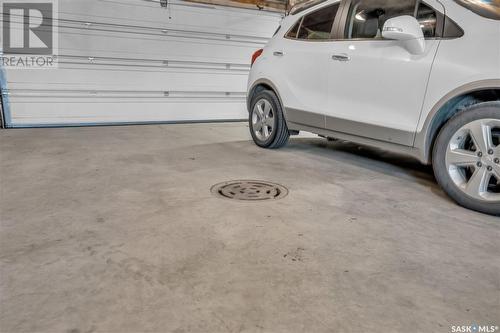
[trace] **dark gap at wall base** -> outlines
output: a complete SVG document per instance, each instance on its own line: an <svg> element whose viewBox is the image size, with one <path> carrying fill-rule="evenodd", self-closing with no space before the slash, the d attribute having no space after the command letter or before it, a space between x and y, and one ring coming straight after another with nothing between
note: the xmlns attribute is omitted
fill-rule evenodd
<svg viewBox="0 0 500 333"><path fill-rule="evenodd" d="M5 119L4 115L3 98L2 88L0 86L0 129L5 129L5 123L4 119Z"/></svg>
<svg viewBox="0 0 500 333"><path fill-rule="evenodd" d="M171 125L194 124L207 124L214 123L212 124L227 123L248 122L248 119L221 119L219 120L191 120L169 121L154 121L132 122L121 122L99 123L80 123L76 124L72 123L52 124L27 124L10 126L5 128L16 130L14 129L44 128L74 128L97 127L111 127L134 126L162 125Z"/></svg>

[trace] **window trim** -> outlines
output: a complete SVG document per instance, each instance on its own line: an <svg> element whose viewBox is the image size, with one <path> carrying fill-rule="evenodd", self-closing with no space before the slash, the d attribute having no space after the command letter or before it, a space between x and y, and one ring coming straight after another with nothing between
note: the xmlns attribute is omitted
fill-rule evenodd
<svg viewBox="0 0 500 333"><path fill-rule="evenodd" d="M349 13L351 5L361 2L363 0L346 0L344 4L345 9L339 24L339 29L338 29L335 41L379 41L377 42L386 41L390 41L390 39L381 38L377 39L373 38L353 38L349 39L344 37L345 35ZM424 40L439 40L443 39L444 29L444 24L446 17L443 13L425 1L421 0L417 0L416 3L419 4L422 2L429 7L433 9L436 13L437 18L436 26L436 30L435 37L428 37ZM416 5L415 12L416 12L418 7Z"/></svg>
<svg viewBox="0 0 500 333"><path fill-rule="evenodd" d="M426 37L425 40L441 39L443 36L444 31L445 15L434 7L425 1L423 0L417 0L417 5L415 8L415 12L414 17L416 17L418 12L418 5L420 5L420 3L424 3L427 7L431 8L436 14L436 23L435 36L433 37Z"/></svg>
<svg viewBox="0 0 500 333"><path fill-rule="evenodd" d="M295 21L295 22L289 29L283 37L285 39L296 41L307 42L329 42L335 40L334 37L338 26L337 23L341 18L342 13L343 15L344 2L343 0L340 0L333 2L315 9L303 14L300 18ZM330 34L330 38L326 39L299 39L298 37L304 18L309 15L321 10L334 5L338 5L339 7L333 21L332 28ZM288 37L288 35L293 29L297 24L299 23L296 38Z"/></svg>
<svg viewBox="0 0 500 333"><path fill-rule="evenodd" d="M299 4L294 6L289 10L288 14L293 16L301 13L307 10L323 3L327 1L328 0L317 0L315 1L313 0L309 2L311 3L304 2L303 4Z"/></svg>
<svg viewBox="0 0 500 333"><path fill-rule="evenodd" d="M305 15L304 15L294 22L294 23L288 30L284 35L285 40L286 39L293 40L297 40L298 33L302 24L303 19ZM296 33L296 37L290 37L288 36L291 32L298 24L297 32Z"/></svg>

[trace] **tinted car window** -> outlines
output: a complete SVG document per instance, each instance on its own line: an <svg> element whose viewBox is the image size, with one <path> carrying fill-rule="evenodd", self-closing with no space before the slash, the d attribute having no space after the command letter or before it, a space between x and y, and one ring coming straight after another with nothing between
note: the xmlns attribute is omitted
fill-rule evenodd
<svg viewBox="0 0 500 333"><path fill-rule="evenodd" d="M345 33L345 38L351 39L354 38L377 38L382 39L382 30L383 26L387 20L397 16L408 15L416 17L423 31L424 37L431 38L436 36L437 18L437 13L434 9L423 2L412 0L402 0L398 1L390 0L363 0L351 6Z"/></svg>
<svg viewBox="0 0 500 333"><path fill-rule="evenodd" d="M363 0L351 6L349 13L347 25L345 34L345 38L349 39L362 38L382 38L382 29L384 24L388 19L399 16L406 15L415 16L416 0Z"/></svg>
<svg viewBox="0 0 500 333"><path fill-rule="evenodd" d="M319 40L330 39L334 20L339 7L338 3L320 9L309 14L304 17L300 26L297 38L299 39L312 40Z"/></svg>
<svg viewBox="0 0 500 333"><path fill-rule="evenodd" d="M437 16L436 11L429 6L424 3L420 3L417 12L416 17L422 29L425 38L431 38L436 36Z"/></svg>
<svg viewBox="0 0 500 333"><path fill-rule="evenodd" d="M289 30L285 37L295 39L297 36L298 30L302 21L302 19L299 19L297 23Z"/></svg>

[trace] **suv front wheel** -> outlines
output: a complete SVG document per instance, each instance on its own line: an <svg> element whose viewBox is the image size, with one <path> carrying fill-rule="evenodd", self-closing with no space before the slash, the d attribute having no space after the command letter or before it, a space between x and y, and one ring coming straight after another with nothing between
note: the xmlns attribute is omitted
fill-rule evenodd
<svg viewBox="0 0 500 333"><path fill-rule="evenodd" d="M500 215L500 102L485 102L474 105L452 117L445 125L441 131L434 146L433 155L433 166L435 175L438 182L447 194L462 206L481 212L494 215Z"/></svg>

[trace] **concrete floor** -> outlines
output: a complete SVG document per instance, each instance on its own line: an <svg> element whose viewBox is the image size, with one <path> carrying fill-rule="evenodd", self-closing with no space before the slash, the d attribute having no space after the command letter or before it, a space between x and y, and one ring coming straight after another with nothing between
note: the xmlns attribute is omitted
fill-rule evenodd
<svg viewBox="0 0 500 333"><path fill-rule="evenodd" d="M12 130L0 131L1 155L0 332L451 332L451 325L500 325L500 219L461 209L448 199L436 185L430 169L405 158L346 143L327 142L319 138L295 138L286 149L275 151L260 150L250 142L246 124L221 124ZM277 202L244 203L218 199L209 192L212 184L232 179L259 179L277 182L289 188L289 196Z"/></svg>

